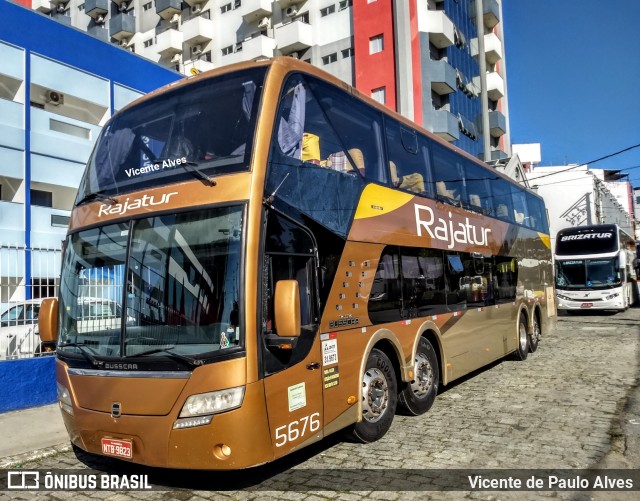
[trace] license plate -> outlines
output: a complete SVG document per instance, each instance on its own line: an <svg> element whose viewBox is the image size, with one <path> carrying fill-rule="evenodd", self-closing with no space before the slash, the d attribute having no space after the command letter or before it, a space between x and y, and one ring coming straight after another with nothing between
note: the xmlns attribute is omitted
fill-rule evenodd
<svg viewBox="0 0 640 501"><path fill-rule="evenodd" d="M102 438L101 442L103 454L115 457L130 459L132 459L132 442L129 440L121 440L106 438Z"/></svg>
<svg viewBox="0 0 640 501"><path fill-rule="evenodd" d="M581 306L581 308L591 308L593 305L593 303L582 303Z"/></svg>

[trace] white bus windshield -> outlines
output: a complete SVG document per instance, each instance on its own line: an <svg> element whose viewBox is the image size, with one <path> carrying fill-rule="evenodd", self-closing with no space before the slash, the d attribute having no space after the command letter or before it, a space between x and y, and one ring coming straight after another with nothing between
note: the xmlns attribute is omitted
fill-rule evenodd
<svg viewBox="0 0 640 501"><path fill-rule="evenodd" d="M621 284L621 274L619 268L619 262L618 258L607 258L603 259L594 259L559 261L556 262L556 286L560 289L604 289L614 287L619 287Z"/></svg>
<svg viewBox="0 0 640 501"><path fill-rule="evenodd" d="M88 201L93 201L97 195L108 196L152 186L164 185L199 177L205 178L219 174L248 170L259 102L266 70L262 67L203 80L148 99L117 114L104 128L98 140L79 189L76 205Z"/></svg>

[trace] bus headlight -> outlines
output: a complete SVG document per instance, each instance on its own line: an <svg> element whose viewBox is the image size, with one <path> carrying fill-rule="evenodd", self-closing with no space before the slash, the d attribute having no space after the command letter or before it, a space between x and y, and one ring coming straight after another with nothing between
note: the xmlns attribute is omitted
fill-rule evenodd
<svg viewBox="0 0 640 501"><path fill-rule="evenodd" d="M73 408L69 390L63 385L57 382L57 395L59 403L61 409L65 411L71 415L73 415Z"/></svg>
<svg viewBox="0 0 640 501"><path fill-rule="evenodd" d="M567 301L571 301L572 299L566 296L559 294L557 294L557 298L563 300Z"/></svg>
<svg viewBox="0 0 640 501"><path fill-rule="evenodd" d="M194 395L188 397L179 415L180 419L181 418L214 414L228 411L240 407L243 401L245 386Z"/></svg>
<svg viewBox="0 0 640 501"><path fill-rule="evenodd" d="M610 300L615 298L619 296L621 294L617 293L615 293L610 295L609 295L605 297L605 300Z"/></svg>

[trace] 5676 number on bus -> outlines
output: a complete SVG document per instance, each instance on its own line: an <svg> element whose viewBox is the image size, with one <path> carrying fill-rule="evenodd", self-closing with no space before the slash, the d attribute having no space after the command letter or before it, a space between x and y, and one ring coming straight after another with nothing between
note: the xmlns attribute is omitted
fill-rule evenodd
<svg viewBox="0 0 640 501"><path fill-rule="evenodd" d="M305 435L307 431L314 433L320 429L320 414L317 412L309 416L305 416L298 420L293 421L285 425L278 427L275 431L276 447L281 447L287 443L292 442Z"/></svg>

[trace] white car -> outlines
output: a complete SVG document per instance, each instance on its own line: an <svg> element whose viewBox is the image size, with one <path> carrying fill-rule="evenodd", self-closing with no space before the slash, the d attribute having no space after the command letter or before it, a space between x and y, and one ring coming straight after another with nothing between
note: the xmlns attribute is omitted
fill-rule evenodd
<svg viewBox="0 0 640 501"><path fill-rule="evenodd" d="M42 343L38 334L38 315L42 299L32 299L12 303L0 317L0 360L23 358L54 352L55 345Z"/></svg>

